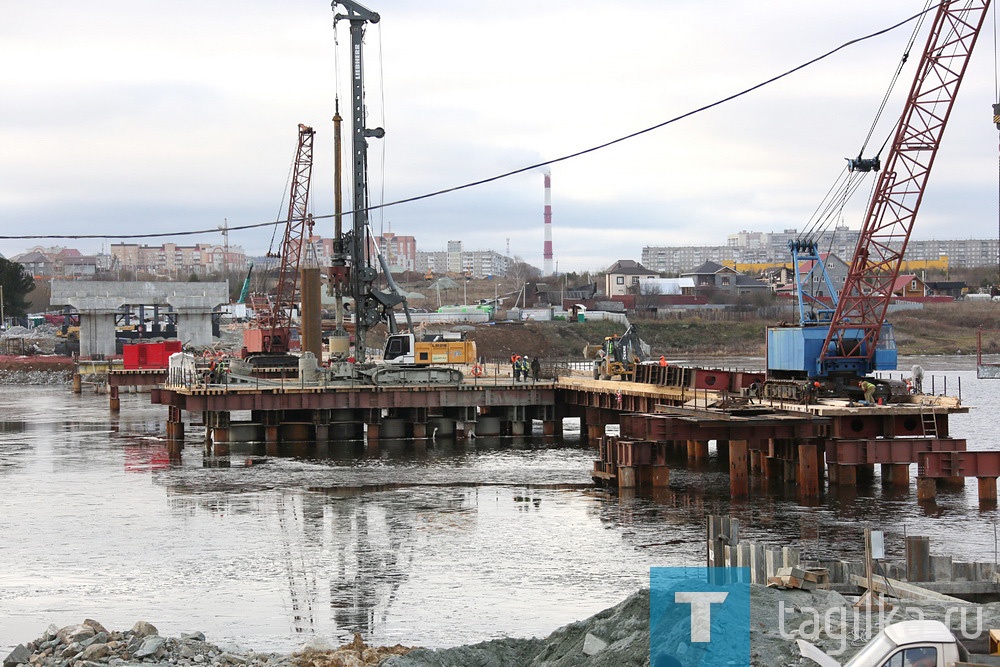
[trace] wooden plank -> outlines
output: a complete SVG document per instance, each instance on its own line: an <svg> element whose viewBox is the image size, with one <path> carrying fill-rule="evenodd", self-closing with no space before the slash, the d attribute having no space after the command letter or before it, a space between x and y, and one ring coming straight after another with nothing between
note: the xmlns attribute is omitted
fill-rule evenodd
<svg viewBox="0 0 1000 667"><path fill-rule="evenodd" d="M953 604L968 605L967 601L930 590L914 584L894 579L888 579L881 577L875 577L871 589L876 592L898 597L902 599L923 600ZM857 575L851 575L851 582L862 588L869 589L867 577Z"/></svg>

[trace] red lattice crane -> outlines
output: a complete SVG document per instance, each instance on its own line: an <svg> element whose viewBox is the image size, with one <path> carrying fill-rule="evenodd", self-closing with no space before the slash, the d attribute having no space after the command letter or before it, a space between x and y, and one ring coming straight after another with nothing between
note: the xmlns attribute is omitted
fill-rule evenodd
<svg viewBox="0 0 1000 667"><path fill-rule="evenodd" d="M258 312L256 325L244 331L244 355L265 353L272 354L288 353L292 326L292 311L296 305L296 292L303 247L311 232L313 223L308 213L308 205L313 159L313 143L314 131L311 127L300 124L289 199L288 213L280 253L280 266L277 285L274 295L255 308Z"/></svg>
<svg viewBox="0 0 1000 667"><path fill-rule="evenodd" d="M851 373L862 376L871 371L887 310L900 271L901 263L935 158L958 91L991 0L946 0L940 4L886 162L880 173L853 259L824 343L818 365L821 374Z"/></svg>

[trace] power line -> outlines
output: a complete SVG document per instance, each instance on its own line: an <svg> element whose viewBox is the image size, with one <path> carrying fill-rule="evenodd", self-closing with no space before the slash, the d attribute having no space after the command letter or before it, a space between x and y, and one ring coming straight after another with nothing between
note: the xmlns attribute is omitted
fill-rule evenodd
<svg viewBox="0 0 1000 667"><path fill-rule="evenodd" d="M476 187L540 168L586 155L627 141L667 126L749 94L817 63L849 47L888 33L921 17L939 6L935 5L884 29L848 41L823 54L762 82L741 91L659 123L598 145L555 158L475 181L436 191L367 207L367 212L413 202ZM213 234L218 233L218 226L210 229L172 232L137 234L31 235L0 235L0 240L55 239L136 239ZM276 221L228 227L231 232L286 224L285 219ZM333 218L335 214L313 216L314 220ZM358 211L351 211L343 215L350 215Z"/></svg>

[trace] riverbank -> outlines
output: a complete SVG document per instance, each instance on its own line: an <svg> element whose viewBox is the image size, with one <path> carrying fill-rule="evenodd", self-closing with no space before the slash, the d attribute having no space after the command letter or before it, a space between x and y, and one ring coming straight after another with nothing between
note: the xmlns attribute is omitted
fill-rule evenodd
<svg viewBox="0 0 1000 667"><path fill-rule="evenodd" d="M765 357L766 328L778 322L756 317L753 312L739 313L720 312L715 314L691 315L668 319L629 319L636 326L643 341L650 345L654 358L662 354L668 357ZM955 302L943 304L926 303L922 309L895 311L889 315L900 356L937 355L975 355L978 328L1000 329L1000 303ZM477 342L479 354L491 359L507 358L514 353L547 359L581 358L584 345L601 343L605 337L624 333L625 326L615 322L596 320L585 322L538 322L500 323L490 326L478 325L468 335ZM1000 353L1000 336L992 334L984 338L984 353ZM788 321L795 321L795 315L789 310Z"/></svg>
<svg viewBox="0 0 1000 667"><path fill-rule="evenodd" d="M37 639L17 646L4 661L4 666L58 667L69 664L94 667L141 663L169 664L184 667L452 667L456 666L501 667L641 667L650 665L649 592L646 588L631 595L622 602L587 619L564 626L543 639L506 638L464 646L434 650L401 646L369 647L355 634L353 641L335 648L314 637L302 650L291 654L259 653L233 645L213 645L202 632L183 633L180 637L161 637L154 625L140 620L128 631L112 631L93 619L62 628L51 626ZM751 667L812 664L802 659L794 639L806 638L842 662L848 659L885 625L917 616L946 622L974 654L982 650L989 628L1000 626L1000 603L979 605L893 600L895 611L860 613L847 598L831 590L782 590L753 585L751 589ZM660 655L667 647L656 645L653 652Z"/></svg>

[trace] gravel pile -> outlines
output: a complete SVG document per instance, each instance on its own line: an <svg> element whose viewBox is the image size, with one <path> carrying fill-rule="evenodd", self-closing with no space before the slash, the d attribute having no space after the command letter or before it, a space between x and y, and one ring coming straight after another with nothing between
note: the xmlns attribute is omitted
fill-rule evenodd
<svg viewBox="0 0 1000 667"><path fill-rule="evenodd" d="M408 652L406 647L375 648L366 646L358 634L351 643L335 649L311 648L290 655L262 654L243 650L234 645L215 645L207 642L203 632L183 633L180 638L161 637L154 625L140 620L129 631L110 631L97 621L87 619L81 624L59 628L51 625L43 635L34 641L19 645L3 660L3 667L26 665L30 667L111 667L140 664L153 665L220 667L362 667L379 664L388 656Z"/></svg>
<svg viewBox="0 0 1000 667"><path fill-rule="evenodd" d="M117 667L140 664L179 667L537 667L649 667L649 589L639 591L618 604L587 619L560 628L544 639L500 639L472 645L436 650L402 647L367 647L358 634L353 641L338 648L330 648L317 639L301 652L290 654L260 654L233 646L209 644L201 632L182 634L180 638L162 638L153 625L140 621L127 631L110 632L95 620L59 629L53 625L37 640L18 646L3 662L3 667ZM802 635L842 663L855 654L882 626L916 617L945 621L957 636L979 634L979 639L962 639L972 654L985 653L985 631L1000 626L1000 603L960 605L967 613L933 602L894 601L893 612L874 613L869 627L862 616L859 623L850 600L833 591L778 590L755 585L751 587L751 667L802 667L815 664L801 657L794 639ZM993 665L990 657L972 656Z"/></svg>
<svg viewBox="0 0 1000 667"><path fill-rule="evenodd" d="M72 382L73 369L63 370L24 370L0 369L0 385L63 385Z"/></svg>

